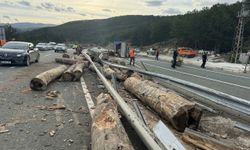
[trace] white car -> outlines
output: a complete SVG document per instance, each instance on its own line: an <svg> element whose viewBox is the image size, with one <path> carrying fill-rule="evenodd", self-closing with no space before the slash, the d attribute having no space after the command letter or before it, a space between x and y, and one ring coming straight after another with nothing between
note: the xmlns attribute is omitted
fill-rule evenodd
<svg viewBox="0 0 250 150"><path fill-rule="evenodd" d="M57 44L54 42L49 42L47 45L48 49L50 50L54 50Z"/></svg>
<svg viewBox="0 0 250 150"><path fill-rule="evenodd" d="M65 44L61 43L60 43L56 45L55 48L55 52L61 52L66 53L67 52L67 48Z"/></svg>
<svg viewBox="0 0 250 150"><path fill-rule="evenodd" d="M38 43L36 46L37 49L41 51L49 50L47 44L48 43Z"/></svg>

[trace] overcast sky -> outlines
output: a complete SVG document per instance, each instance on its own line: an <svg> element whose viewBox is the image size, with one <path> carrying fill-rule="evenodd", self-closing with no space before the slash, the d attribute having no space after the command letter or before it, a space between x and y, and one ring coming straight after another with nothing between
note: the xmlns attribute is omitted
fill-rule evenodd
<svg viewBox="0 0 250 150"><path fill-rule="evenodd" d="M53 24L61 24L66 22L75 20L98 19L108 18L116 16L127 15L159 15L164 16L168 15L183 14L188 11L191 11L195 9L199 10L204 7L210 7L214 4L219 3L229 3L229 4L237 2L237 0L0 0L0 23L28 22L50 23Z"/></svg>

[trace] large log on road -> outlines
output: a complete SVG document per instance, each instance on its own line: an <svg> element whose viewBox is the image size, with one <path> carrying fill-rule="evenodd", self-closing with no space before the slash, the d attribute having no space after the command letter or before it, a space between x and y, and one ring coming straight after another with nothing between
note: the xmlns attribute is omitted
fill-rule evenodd
<svg viewBox="0 0 250 150"><path fill-rule="evenodd" d="M74 79L72 80L77 81L78 81L82 75L83 71L84 66L85 68L85 63L79 63L77 64L76 64L75 68L73 70Z"/></svg>
<svg viewBox="0 0 250 150"><path fill-rule="evenodd" d="M67 58L55 58L55 62L63 64L72 65L76 63L78 61L73 59Z"/></svg>
<svg viewBox="0 0 250 150"><path fill-rule="evenodd" d="M75 70L76 64L72 65L62 74L62 80L65 81L73 81L75 77L73 73L74 68Z"/></svg>
<svg viewBox="0 0 250 150"><path fill-rule="evenodd" d="M110 96L110 95L101 93L97 98L97 105L95 109L93 118L92 122L91 135L91 146L92 150L120 150L118 149L125 150L133 150L133 148L130 143L124 128L121 123L119 117L116 104L115 104Z"/></svg>
<svg viewBox="0 0 250 150"><path fill-rule="evenodd" d="M114 73L116 72L107 65L104 65L102 70L105 77L109 79L113 78L112 77L112 74L116 74Z"/></svg>
<svg viewBox="0 0 250 150"><path fill-rule="evenodd" d="M184 131L185 127L189 126L189 121L193 119L191 115L190 116L191 112L196 108L194 108L195 104L189 101L178 95L178 94L171 90L164 90L155 87L150 84L151 81L145 80L144 81L135 77L131 77L125 80L124 84L125 88L132 93L137 97L145 104L152 108L155 111L162 117L170 122L173 126L173 127L179 131Z"/></svg>
<svg viewBox="0 0 250 150"><path fill-rule="evenodd" d="M125 80L127 77L127 75L123 73L118 69L117 68L113 68L111 69L108 65L104 65L102 71L103 69L103 73L106 78L111 79L112 77L112 73L116 78L117 80L121 81L125 81Z"/></svg>
<svg viewBox="0 0 250 150"><path fill-rule="evenodd" d="M38 75L34 78L31 80L30 84L30 88L34 90L46 90L48 84L52 81L61 76L61 75L67 68L67 66L63 65L60 66L55 68L42 73Z"/></svg>

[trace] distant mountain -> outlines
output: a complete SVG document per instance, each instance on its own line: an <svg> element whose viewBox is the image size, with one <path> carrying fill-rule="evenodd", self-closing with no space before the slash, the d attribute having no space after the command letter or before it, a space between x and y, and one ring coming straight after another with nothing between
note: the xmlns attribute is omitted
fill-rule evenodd
<svg viewBox="0 0 250 150"><path fill-rule="evenodd" d="M51 27L56 26L55 24L51 24L35 23L26 22L22 22L20 23L15 23L11 24L12 27L17 29L19 31L30 31L36 29L47 27Z"/></svg>
<svg viewBox="0 0 250 150"><path fill-rule="evenodd" d="M199 11L195 10L182 15L172 16L142 16L138 15L130 16L122 16L105 19L87 20L69 22L64 24L53 27L48 27L21 33L16 35L15 39L26 41L30 41L36 43L41 41L46 42L52 41L59 42L69 42L87 44L92 44L92 43L105 45L115 41L126 41L135 46L141 46L150 45L156 43L164 43L178 46L191 47L197 49L204 49L215 50L219 52L226 52L231 50L232 44L234 38L235 28L238 22L237 14L241 7L241 3L229 4L219 4L215 5L210 8L205 8ZM250 19L246 21L244 36L244 40L250 44Z"/></svg>

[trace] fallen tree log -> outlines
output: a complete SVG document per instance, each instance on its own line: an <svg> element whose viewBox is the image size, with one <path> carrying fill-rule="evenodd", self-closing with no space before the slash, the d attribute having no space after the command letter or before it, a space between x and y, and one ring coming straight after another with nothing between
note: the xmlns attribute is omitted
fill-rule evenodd
<svg viewBox="0 0 250 150"><path fill-rule="evenodd" d="M74 64L70 66L62 75L62 80L65 81L69 81L69 82L74 80L75 76L73 73L74 68L75 70L76 64Z"/></svg>
<svg viewBox="0 0 250 150"><path fill-rule="evenodd" d="M55 62L58 63L70 65L76 64L75 63L78 61L70 58L55 58Z"/></svg>
<svg viewBox="0 0 250 150"><path fill-rule="evenodd" d="M82 75L83 71L84 66L85 68L85 63L78 63L77 65L76 63L74 70L73 68L73 73L74 77L73 81L78 81Z"/></svg>
<svg viewBox="0 0 250 150"><path fill-rule="evenodd" d="M124 59L116 57L111 57L107 60L110 62L122 65L126 66L127 63Z"/></svg>
<svg viewBox="0 0 250 150"><path fill-rule="evenodd" d="M232 144L227 142L226 143L210 137L206 135L196 131L186 128L182 136L182 139L187 142L192 144L202 149L207 150L237 150L238 148L234 147L236 146Z"/></svg>
<svg viewBox="0 0 250 150"><path fill-rule="evenodd" d="M30 88L33 90L46 90L48 84L52 81L61 76L61 75L67 68L67 66L63 65L60 66L55 68L42 73L38 75L34 78L31 80L30 84Z"/></svg>
<svg viewBox="0 0 250 150"><path fill-rule="evenodd" d="M99 70L102 72L103 71L102 66L98 63L94 62L95 65L98 69ZM89 69L93 72L95 72L95 70L92 64L90 66L89 64Z"/></svg>
<svg viewBox="0 0 250 150"><path fill-rule="evenodd" d="M116 74L114 73L116 72L107 65L104 65L102 71L103 71L103 75L108 79L111 79L112 78L112 74Z"/></svg>
<svg viewBox="0 0 250 150"><path fill-rule="evenodd" d="M112 101L112 99L110 95L101 93L97 98L97 104L94 113L91 130L91 149L94 150L116 150L120 149L125 150L133 150L133 148L130 143L127 135L124 128L121 123L119 117L116 104Z"/></svg>
<svg viewBox="0 0 250 150"><path fill-rule="evenodd" d="M124 84L125 88L137 97L145 104L152 108L155 111L162 117L171 123L173 127L179 131L184 131L185 128L189 126L189 121L191 120L193 121L191 114L190 116L191 112L196 108L194 108L195 104L189 101L178 95L178 94L171 90L162 90L153 86L150 85L150 81L146 80L143 81L135 77L131 77L125 80Z"/></svg>
<svg viewBox="0 0 250 150"><path fill-rule="evenodd" d="M115 75L118 80L121 81L125 81L127 78L129 76L118 69L117 68L113 68L114 72L115 70Z"/></svg>
<svg viewBox="0 0 250 150"><path fill-rule="evenodd" d="M127 77L127 75L123 73L118 69L117 68L113 68L111 69L108 65L104 65L102 70L104 75L107 79L111 79L112 77L112 73L116 78L117 80L121 81L125 81L125 80Z"/></svg>
<svg viewBox="0 0 250 150"><path fill-rule="evenodd" d="M62 58L70 58L70 55L66 53L65 52L62 56Z"/></svg>

